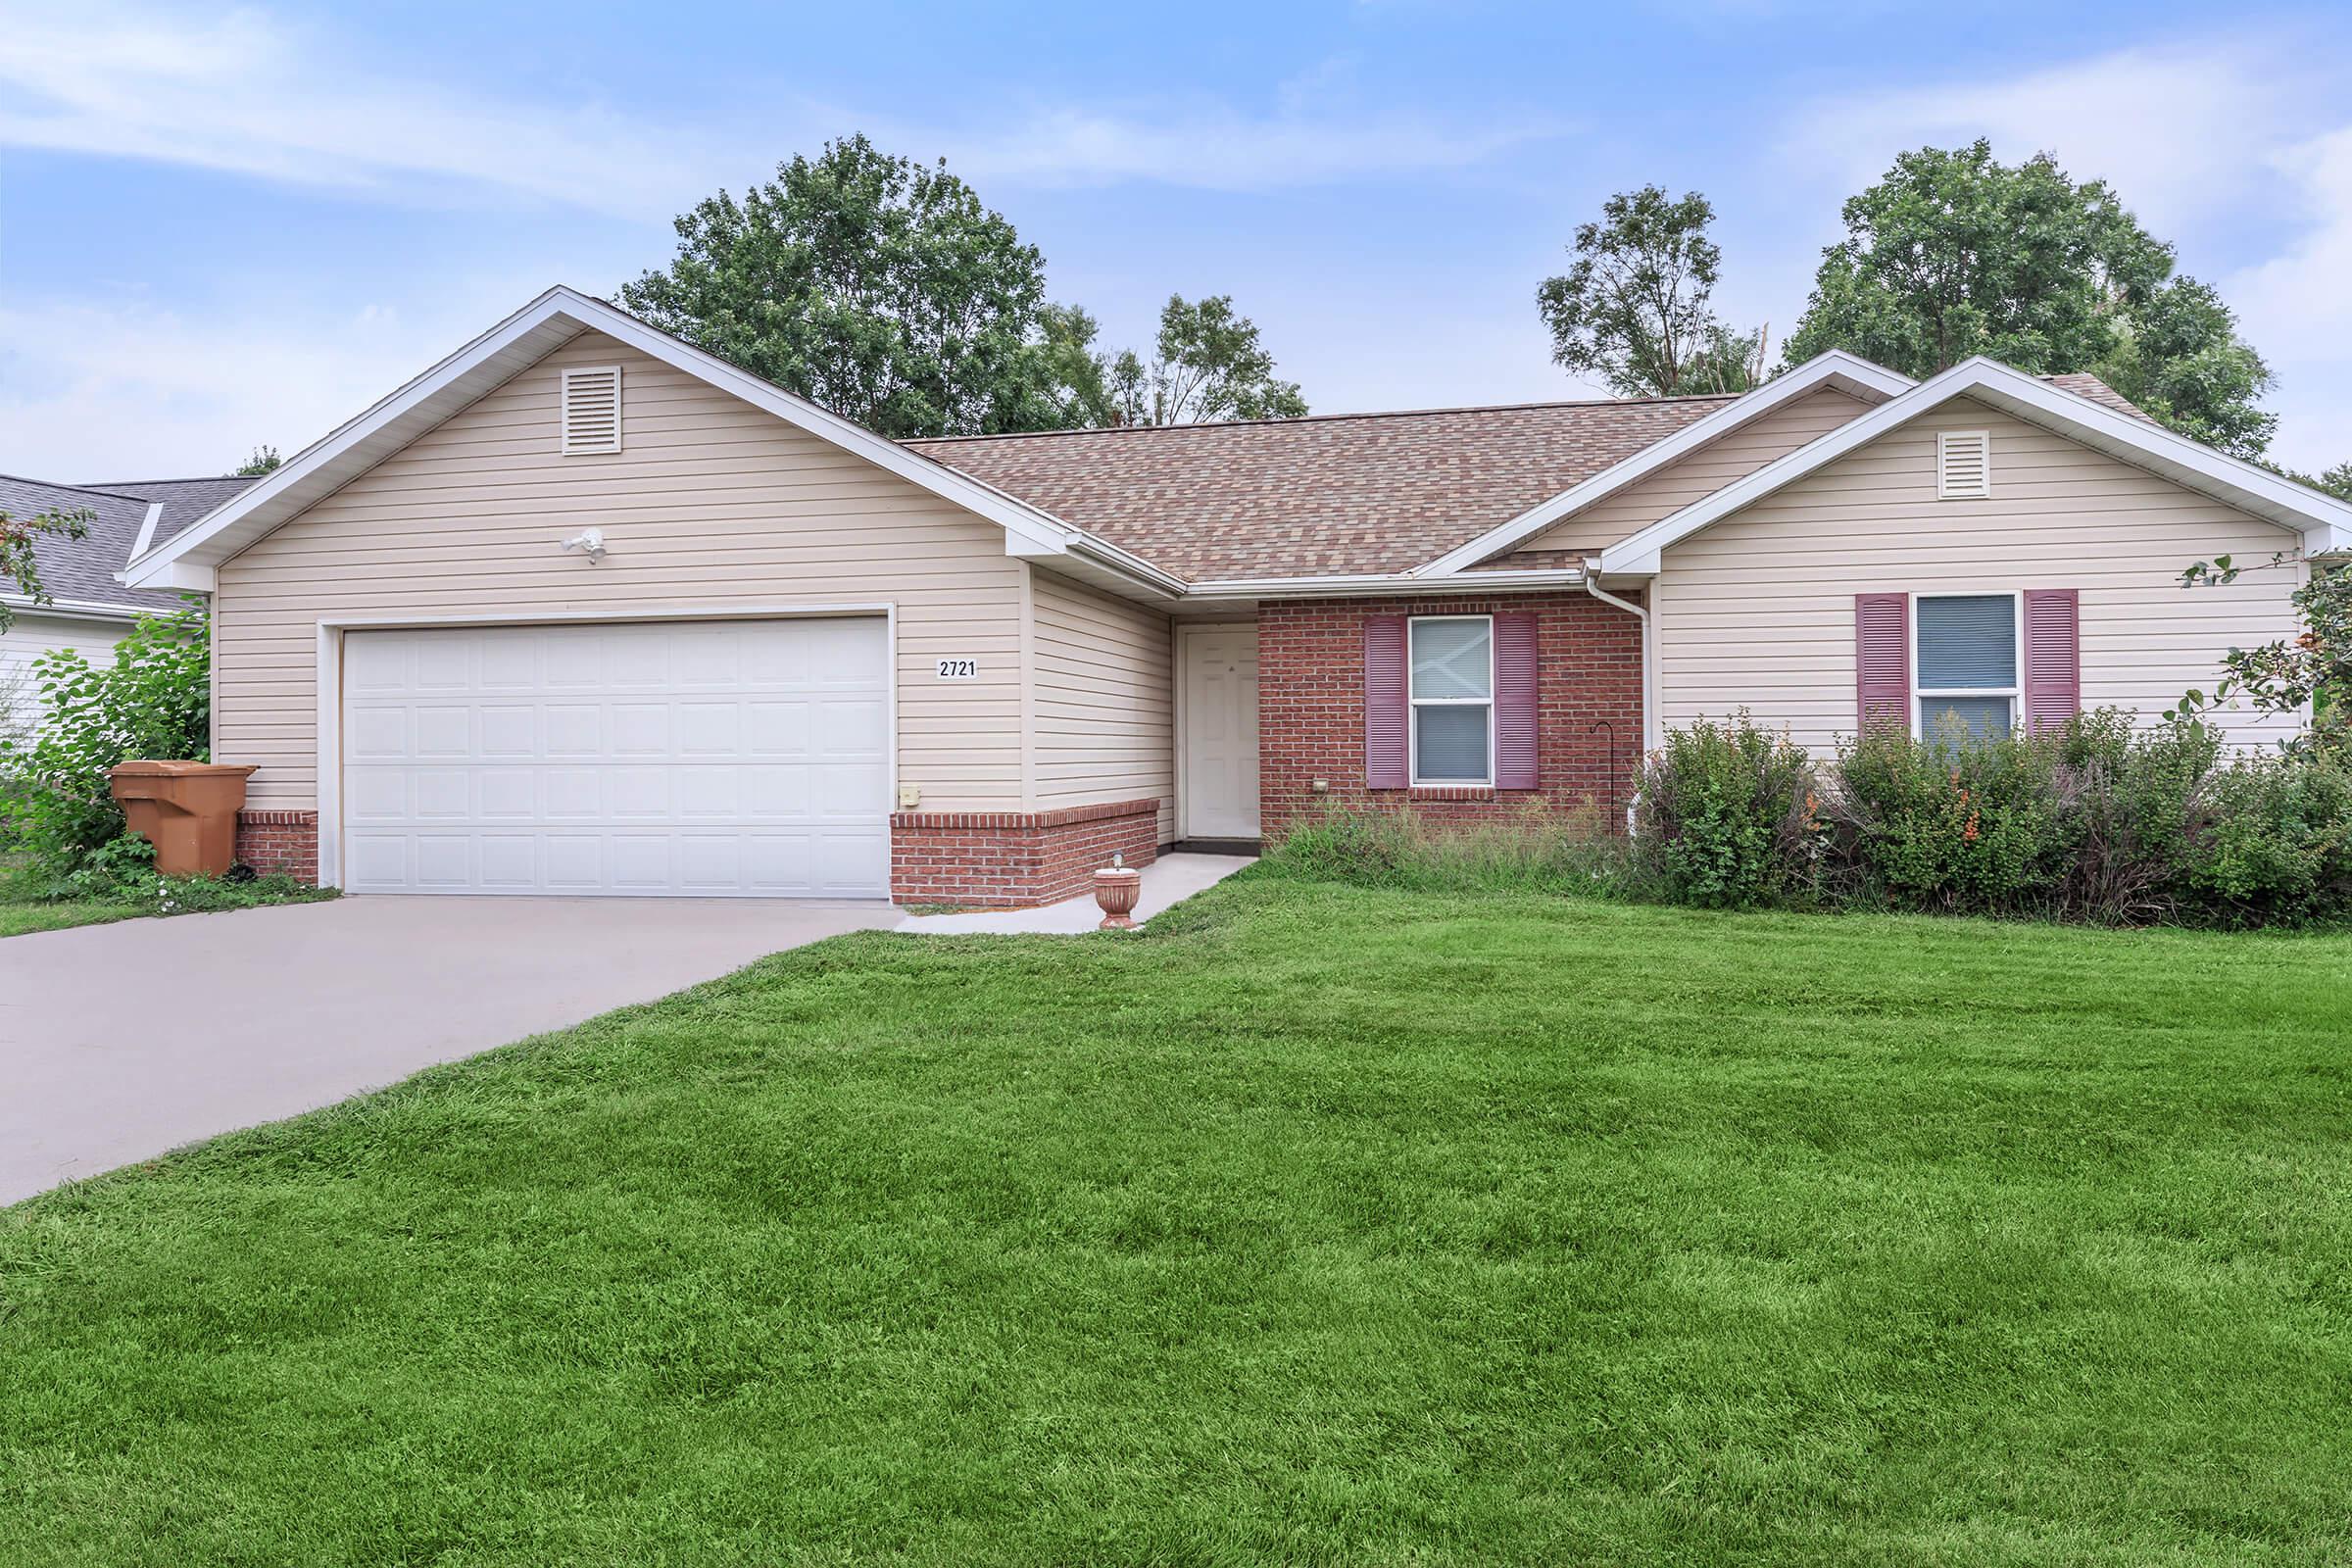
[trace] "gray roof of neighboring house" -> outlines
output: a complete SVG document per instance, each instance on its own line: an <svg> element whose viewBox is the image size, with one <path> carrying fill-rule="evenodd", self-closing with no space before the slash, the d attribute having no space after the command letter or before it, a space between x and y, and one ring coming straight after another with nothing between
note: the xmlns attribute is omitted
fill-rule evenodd
<svg viewBox="0 0 2352 1568"><path fill-rule="evenodd" d="M88 512L86 534L81 540L50 533L35 538L34 554L45 592L62 605L99 605L130 612L176 610L182 601L176 592L127 588L117 579L136 544L152 504L162 503L155 539L168 537L253 481L243 478L210 478L101 485L69 485L0 474L0 513L19 519L49 513Z"/></svg>
<svg viewBox="0 0 2352 1568"><path fill-rule="evenodd" d="M258 476L234 476L97 482L85 488L131 496L164 504L150 547L163 544L184 528L257 481Z"/></svg>

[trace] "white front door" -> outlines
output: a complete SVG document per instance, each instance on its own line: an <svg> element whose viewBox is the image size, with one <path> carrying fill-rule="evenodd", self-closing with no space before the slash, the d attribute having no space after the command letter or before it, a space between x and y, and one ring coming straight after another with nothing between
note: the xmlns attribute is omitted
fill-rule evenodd
<svg viewBox="0 0 2352 1568"><path fill-rule="evenodd" d="M1184 724L1181 832L1184 837L1205 839L1256 839L1259 835L1258 639L1255 626L1201 626L1183 629Z"/></svg>
<svg viewBox="0 0 2352 1568"><path fill-rule="evenodd" d="M807 618L350 631L343 640L343 886L354 892L580 895L885 897L888 883L889 642L883 618Z"/></svg>

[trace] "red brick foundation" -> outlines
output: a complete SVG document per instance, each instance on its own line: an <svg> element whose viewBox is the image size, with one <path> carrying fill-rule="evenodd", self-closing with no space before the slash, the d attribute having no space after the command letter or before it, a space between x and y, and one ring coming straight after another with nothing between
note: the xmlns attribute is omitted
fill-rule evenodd
<svg viewBox="0 0 2352 1568"><path fill-rule="evenodd" d="M305 883L316 884L318 877L318 813L314 810L280 809L245 809L238 812L235 858L263 873L286 873Z"/></svg>
<svg viewBox="0 0 2352 1568"><path fill-rule="evenodd" d="M1610 827L1620 824L1642 755L1642 680L1640 622L1582 591L1480 598L1452 597L1328 600L1262 604L1259 612L1260 808L1263 833L1271 843L1297 822L1331 809L1404 807L1441 821L1474 821L1523 813L1532 805L1558 810L1592 809ZM1527 792L1464 786L1373 791L1366 788L1363 687L1365 619L1374 613L1491 613L1508 610L1538 615L1539 788ZM1316 778L1328 781L1327 794L1313 791Z"/></svg>
<svg viewBox="0 0 2352 1568"><path fill-rule="evenodd" d="M891 814L893 898L902 903L1015 907L1054 903L1089 890L1095 869L1108 863L1114 852L1123 854L1129 866L1152 864L1157 850L1158 800L1144 799L1036 812L902 811Z"/></svg>

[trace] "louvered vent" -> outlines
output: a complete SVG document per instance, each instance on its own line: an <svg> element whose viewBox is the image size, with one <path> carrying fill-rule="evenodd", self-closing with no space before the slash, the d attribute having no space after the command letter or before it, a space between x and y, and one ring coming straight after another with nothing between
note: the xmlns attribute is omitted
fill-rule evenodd
<svg viewBox="0 0 2352 1568"><path fill-rule="evenodd" d="M1937 443L1938 494L1941 499L1989 497L1990 492L1989 454L1989 433L1984 431L1947 431L1939 433Z"/></svg>
<svg viewBox="0 0 2352 1568"><path fill-rule="evenodd" d="M620 369L618 366L565 369L562 379L562 450L564 455L615 453L621 450L620 414Z"/></svg>

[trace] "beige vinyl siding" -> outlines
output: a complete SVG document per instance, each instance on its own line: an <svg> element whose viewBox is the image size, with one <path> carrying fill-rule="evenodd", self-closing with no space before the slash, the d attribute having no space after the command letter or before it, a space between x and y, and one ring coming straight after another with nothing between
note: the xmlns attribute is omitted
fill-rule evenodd
<svg viewBox="0 0 2352 1568"><path fill-rule="evenodd" d="M1172 628L1167 616L1039 570L1032 574L1034 696L1033 740L1034 799L1039 809L1154 797L1160 801L1159 835L1162 844L1174 838L1174 744L1172 703Z"/></svg>
<svg viewBox="0 0 2352 1568"><path fill-rule="evenodd" d="M2211 689L2226 650L2292 635L2298 567L2248 572L2230 588L2182 589L2178 575L2190 562L2226 553L2251 564L2296 545L2294 535L1982 404L1960 400L1930 413L1664 552L1655 590L1660 713L1669 727L1742 708L1815 748L1856 728L1854 594L1871 590L1921 593L2080 589L2082 703L2120 707L2152 716L2192 687ZM1937 431L1991 431L1991 497L1939 502L1935 478ZM2237 711L2222 717L2235 743L2253 746L2288 732L2292 725Z"/></svg>
<svg viewBox="0 0 2352 1568"><path fill-rule="evenodd" d="M1833 388L1823 388L1788 403L1565 519L1515 548L1522 550L1583 550L1596 553L1867 412L1868 404Z"/></svg>
<svg viewBox="0 0 2352 1568"><path fill-rule="evenodd" d="M0 631L0 735L15 734L38 721L42 708L32 663L44 654L68 648L79 651L94 664L111 664L117 643L130 629L126 622L82 619L17 610L5 631Z"/></svg>
<svg viewBox="0 0 2352 1568"><path fill-rule="evenodd" d="M599 613L760 606L897 605L899 782L920 786L924 808L1017 809L1022 803L1022 563L1005 555L1003 529L693 377L599 334L583 334L220 566L216 601L220 760L259 765L249 795L256 808L308 808L315 803L317 622L322 617ZM622 451L612 455L561 456L559 377L565 367L622 366ZM559 550L560 540L591 524L603 529L611 552L600 564ZM937 680L936 659L976 658L978 680Z"/></svg>

